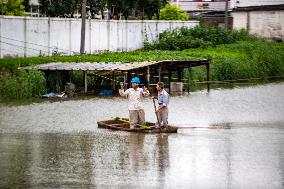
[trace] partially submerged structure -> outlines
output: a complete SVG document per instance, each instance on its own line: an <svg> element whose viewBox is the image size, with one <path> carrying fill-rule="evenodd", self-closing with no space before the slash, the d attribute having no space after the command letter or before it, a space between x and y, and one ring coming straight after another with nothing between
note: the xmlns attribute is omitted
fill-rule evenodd
<svg viewBox="0 0 284 189"><path fill-rule="evenodd" d="M65 75L65 80L70 81L70 71L80 70L83 71L84 91L86 93L95 89L109 89L116 91L120 86L121 82L123 82L125 88L129 87L130 80L135 76L140 77L141 83L148 87L153 86L159 81L163 81L166 87L169 92L183 92L183 85L190 85L192 81L192 68L198 66L205 66L206 70L206 80L209 81L210 60L168 60L156 61L134 62L129 63L113 62L98 62L64 63L60 62L36 65L37 66L28 66L21 69L37 69L43 71L47 75L53 72L59 72L63 75ZM188 79L184 79L184 70L188 70L189 75ZM88 82L89 78L93 78L93 86L89 87ZM207 85L208 89L209 91L209 85Z"/></svg>

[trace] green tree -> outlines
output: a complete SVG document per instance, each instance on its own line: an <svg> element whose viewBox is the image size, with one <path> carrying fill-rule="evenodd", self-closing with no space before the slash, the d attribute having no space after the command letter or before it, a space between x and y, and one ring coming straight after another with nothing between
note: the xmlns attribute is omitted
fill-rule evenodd
<svg viewBox="0 0 284 189"><path fill-rule="evenodd" d="M65 0L61 1L63 2L62 6L63 6L65 11L64 15L65 17L69 17L73 18L74 17L74 13L77 11L80 6L80 0Z"/></svg>
<svg viewBox="0 0 284 189"><path fill-rule="evenodd" d="M121 14L125 17L126 21L133 10L134 6L134 1L122 0L118 0L118 7L120 14Z"/></svg>
<svg viewBox="0 0 284 189"><path fill-rule="evenodd" d="M104 19L104 12L106 9L107 4L107 0L87 0L87 6L88 4L87 11L90 11L92 19L93 17L94 19L96 14L100 14L102 15L102 19Z"/></svg>
<svg viewBox="0 0 284 189"><path fill-rule="evenodd" d="M159 18L161 20L185 20L185 21L189 19L189 17L186 12L181 11L179 7L170 4L166 4L166 6L162 9L160 10L160 14L154 14L156 15L152 18L157 20Z"/></svg>
<svg viewBox="0 0 284 189"><path fill-rule="evenodd" d="M3 13L6 15L11 16L23 16L24 14L24 12L25 8L23 4L24 2L24 0L7 0L4 5L3 9Z"/></svg>
<svg viewBox="0 0 284 189"><path fill-rule="evenodd" d="M39 0L39 6L40 12L46 15L47 16L51 16L51 2L48 0Z"/></svg>
<svg viewBox="0 0 284 189"><path fill-rule="evenodd" d="M117 18L115 19L119 19L122 14L125 18L126 19L128 19L128 17L131 13L133 10L135 4L135 0L131 1L127 0L108 0L107 5L107 7L110 12L110 19Z"/></svg>
<svg viewBox="0 0 284 189"><path fill-rule="evenodd" d="M23 4L25 8L25 11L28 12L30 11L30 5L29 0L24 0Z"/></svg>
<svg viewBox="0 0 284 189"><path fill-rule="evenodd" d="M40 12L44 13L46 16L53 17L69 17L73 18L74 13L79 9L80 0L41 0L39 1L40 7Z"/></svg>
<svg viewBox="0 0 284 189"><path fill-rule="evenodd" d="M166 2L163 0L164 1L158 0L137 0L136 5L136 10L140 12L141 18L143 21L144 17L145 17L149 19L152 19L153 15L157 14L160 10L160 9L163 5Z"/></svg>

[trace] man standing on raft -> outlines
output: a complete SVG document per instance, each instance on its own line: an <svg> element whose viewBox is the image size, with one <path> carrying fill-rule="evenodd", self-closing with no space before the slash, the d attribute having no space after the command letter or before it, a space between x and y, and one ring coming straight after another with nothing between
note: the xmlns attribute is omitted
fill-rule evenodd
<svg viewBox="0 0 284 189"><path fill-rule="evenodd" d="M158 123L157 121L156 126L159 126L163 128L167 128L168 126L168 109L169 99L169 95L164 89L164 83L162 82L158 82L156 86L156 88L158 92L158 96L153 96L152 99L157 99L158 101L158 105L159 105L155 113L156 113L158 118Z"/></svg>
<svg viewBox="0 0 284 189"><path fill-rule="evenodd" d="M125 91L123 90L125 89L119 89L119 94L122 96L126 96L128 99L128 106L129 114L130 128L135 128L137 127L137 123L141 125L145 125L145 121L144 102L144 97L151 95L145 86L142 90L142 88L139 88L140 79L138 77L134 77L131 81L131 84L132 88L130 88Z"/></svg>

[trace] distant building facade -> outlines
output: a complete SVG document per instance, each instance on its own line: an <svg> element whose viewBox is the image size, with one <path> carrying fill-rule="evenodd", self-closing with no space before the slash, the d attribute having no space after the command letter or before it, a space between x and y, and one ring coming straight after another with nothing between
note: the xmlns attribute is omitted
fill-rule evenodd
<svg viewBox="0 0 284 189"><path fill-rule="evenodd" d="M254 33L265 38L274 40L279 41L284 41L284 0L232 0L231 3L233 22L233 29L239 29L243 28L247 30L251 33Z"/></svg>
<svg viewBox="0 0 284 189"><path fill-rule="evenodd" d="M225 11L225 0L172 0L169 2L173 5L179 6L181 10L185 11L189 13L199 13L213 11Z"/></svg>
<svg viewBox="0 0 284 189"><path fill-rule="evenodd" d="M38 0L29 0L30 10L30 12L27 12L31 15L29 16L40 16L40 11L39 7L40 5Z"/></svg>

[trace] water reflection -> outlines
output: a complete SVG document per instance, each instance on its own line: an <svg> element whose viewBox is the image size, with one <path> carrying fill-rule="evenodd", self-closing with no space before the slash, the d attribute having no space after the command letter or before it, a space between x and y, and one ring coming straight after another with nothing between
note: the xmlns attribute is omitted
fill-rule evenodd
<svg viewBox="0 0 284 189"><path fill-rule="evenodd" d="M170 157L169 151L168 136L167 134L161 134L157 136L157 141L158 161L158 177L160 182L159 186L164 189L167 184L167 175L169 168L170 170L170 165L169 161Z"/></svg>
<svg viewBox="0 0 284 189"><path fill-rule="evenodd" d="M170 188L191 186L195 188L281 188L284 180L283 170L284 151L282 147L284 140L284 129L277 127L265 127L257 129L252 127L236 129L188 129L181 133L168 135L164 134L144 135L146 134L117 132L65 134L56 133L50 134L0 134L1 161L0 168L0 188L83 188L106 187L157 188Z"/></svg>
<svg viewBox="0 0 284 189"><path fill-rule="evenodd" d="M190 123L193 127L179 130L177 134L146 134L111 131L97 128L96 121L118 116L122 117L128 115L126 100L119 98L101 99L97 98L85 100L35 104L24 106L0 107L0 188L108 188L112 187L119 188L283 188L284 178L284 116L284 107L283 102L284 84L271 84L271 85L240 89L213 91L209 94L200 92L185 96L172 97L171 102L170 122L186 126ZM150 99L146 104L147 119L154 121L155 117Z"/></svg>

